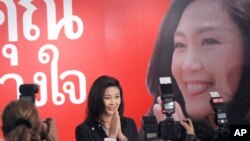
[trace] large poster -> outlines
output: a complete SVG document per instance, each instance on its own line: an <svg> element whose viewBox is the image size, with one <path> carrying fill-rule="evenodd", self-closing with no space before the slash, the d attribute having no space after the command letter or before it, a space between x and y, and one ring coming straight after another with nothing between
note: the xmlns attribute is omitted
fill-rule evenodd
<svg viewBox="0 0 250 141"><path fill-rule="evenodd" d="M42 118L51 117L55 119L61 141L65 141L74 140L74 133L76 125L83 121L85 117L86 100L90 86L97 77L104 74L110 75L119 79L124 90L125 104L125 115L135 119L138 129L141 125L141 117L146 114L153 101L146 87L146 76L148 65L156 40L161 20L169 5L170 1L166 0L156 0L152 1L138 0L128 0L124 1L118 0L38 0L34 1L28 0L1 0L0 3L0 72L0 112L2 113L4 107L12 100L17 100L19 97L19 86L24 83L34 83L38 84L40 89L37 95L36 105ZM2 132L0 134L0 140L4 138Z"/></svg>
<svg viewBox="0 0 250 141"><path fill-rule="evenodd" d="M250 98L249 92L250 90L250 58L249 60L250 46L250 0L244 0L237 1L233 0L221 0L217 1L203 0L174 0L161 24L159 34L150 63L147 76L147 83L151 93L156 97L160 95L158 78L162 76L170 76L172 79L173 90L170 89L170 94L174 92L174 97L180 104L183 108L176 108L175 114L178 116L179 120L184 118L181 112L183 111L185 116L191 118L194 124L195 133L201 141L221 140L240 140L236 138L242 135L236 134L240 128L249 130L250 118L249 102ZM173 105L173 101L166 98L168 103L162 104L165 111L169 111L167 116L171 117L174 113L172 109ZM152 108L159 119L164 119L161 109L160 103L157 108ZM162 128L165 129L170 129L174 131L173 128Z"/></svg>

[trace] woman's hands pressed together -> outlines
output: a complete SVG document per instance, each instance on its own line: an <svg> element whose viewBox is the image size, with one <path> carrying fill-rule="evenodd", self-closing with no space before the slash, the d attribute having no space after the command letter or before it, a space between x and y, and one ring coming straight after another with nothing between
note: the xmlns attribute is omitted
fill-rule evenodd
<svg viewBox="0 0 250 141"><path fill-rule="evenodd" d="M112 118L110 127L109 132L109 138L113 138L116 139L116 138L122 141L126 140L126 136L124 136L123 132L122 134L121 126L120 117L118 112L117 109L114 113Z"/></svg>

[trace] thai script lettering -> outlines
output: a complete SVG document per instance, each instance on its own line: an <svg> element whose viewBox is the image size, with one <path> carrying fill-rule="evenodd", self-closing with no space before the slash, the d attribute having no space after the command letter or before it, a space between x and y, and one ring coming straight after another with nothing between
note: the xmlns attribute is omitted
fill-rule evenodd
<svg viewBox="0 0 250 141"><path fill-rule="evenodd" d="M62 29L64 28L64 30L65 36L69 39L73 39L71 40L77 39L83 34L84 28L83 23L80 17L77 16L72 14L72 0L63 0L63 18L61 19L57 22L56 11L56 5L54 0L43 0L46 6L46 8L47 14L46 12L47 20L47 34L48 40L57 40ZM40 10L32 3L31 4L32 0L20 0L18 4L21 6L26 9L22 16L23 34L26 39L30 41L34 41L38 39L40 37L41 31L38 26L34 23L33 19L33 15L36 10ZM0 10L0 27L3 23L7 22L8 26L7 28L8 30L8 38L9 42L13 42L18 41L18 32L22 30L18 29L18 24L17 19L20 14L17 14L17 9L16 5L13 0L0 0L6 7L6 13L3 12L5 11ZM73 25L77 26L76 31L74 31Z"/></svg>
<svg viewBox="0 0 250 141"><path fill-rule="evenodd" d="M68 97L71 102L75 104L80 104L84 102L86 98L86 79L85 75L81 72L77 70L69 70L65 71L60 74L59 75L58 68L59 52L57 47L55 45L51 44L47 44L43 46L39 49L38 55L38 59L40 63L45 65L48 64L50 65L51 92L52 98L52 102L56 105L61 105L65 103L66 97ZM39 106L44 106L46 103L48 99L48 93L50 93L47 88L48 84L48 76L43 72L39 72L38 70L33 76L34 83L38 84L40 87L40 99L36 101L36 105ZM0 78L0 84L4 84L7 80L14 80L16 83L16 88L15 88L17 92L19 91L19 87L24 81L22 77L19 74L15 73L9 73L2 75ZM10 59L11 61L12 66L16 66L17 57L17 53L15 45L8 44L3 48L2 53L5 54L6 58ZM63 83L62 88L63 92L59 92L59 81L60 79ZM67 77L73 77L77 78L78 82L68 80ZM7 54L6 51L8 46L12 51L12 53ZM17 94L17 98L18 100L20 94L18 92ZM53 54L46 53L49 51L53 52L51 53ZM77 97L77 92L79 92L78 96Z"/></svg>
<svg viewBox="0 0 250 141"><path fill-rule="evenodd" d="M40 89L39 93L40 98L36 100L36 106L44 106L48 101L49 96L50 94L53 103L58 106L64 104L68 98L72 104L80 104L84 102L86 98L86 79L85 75L81 71L73 69L60 72L58 70L58 64L60 57L60 53L57 46L53 44L46 43L40 47L38 53L33 55L37 55L37 60L40 65L44 65L49 66L50 70L49 73L37 70L32 76L34 83L38 84ZM7 25L8 43L2 46L1 51L2 56L8 61L10 67L21 67L19 57L19 51L17 47L13 42L19 42L19 35L23 35L27 41L34 41L38 40L41 35L42 31L39 27L33 20L35 11L39 10L40 7L34 5L32 0L21 0L17 3L14 2L14 0L0 0L0 4L2 4L6 7L5 11L0 9L0 28L4 23ZM72 0L63 0L63 16L59 21L57 18L57 9L56 4L54 0L43 0L46 10L45 16L47 17L47 25L46 23L47 31L47 40L58 40L60 34L64 33L67 38L71 40L79 39L82 35L84 30L83 22L80 17L73 15L72 8ZM21 74L13 72L9 72L1 74L0 79L0 85L4 85L8 80L14 80L16 84L15 88L17 92L16 97L19 98L19 86L25 82ZM20 15L22 16L22 29L19 29L17 20ZM21 6L24 10L25 9L23 14L17 13L17 6ZM22 34L18 33L22 31ZM74 78L74 81L70 79Z"/></svg>

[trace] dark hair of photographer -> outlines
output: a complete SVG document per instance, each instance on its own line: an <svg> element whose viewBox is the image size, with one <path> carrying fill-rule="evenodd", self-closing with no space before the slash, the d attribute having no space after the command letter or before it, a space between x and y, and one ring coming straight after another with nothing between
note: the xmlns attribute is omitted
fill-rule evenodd
<svg viewBox="0 0 250 141"><path fill-rule="evenodd" d="M2 130L6 141L43 141L41 140L50 141L58 141L58 138L56 128L54 127L54 123L52 119L48 119L45 121L41 121L39 117L39 114L34 104L26 101L22 101L20 100L18 101L11 101L4 109L2 116Z"/></svg>

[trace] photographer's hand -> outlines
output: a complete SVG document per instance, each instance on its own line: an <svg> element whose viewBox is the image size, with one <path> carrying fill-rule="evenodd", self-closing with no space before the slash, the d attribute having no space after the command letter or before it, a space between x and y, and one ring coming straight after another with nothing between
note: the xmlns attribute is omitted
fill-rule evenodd
<svg viewBox="0 0 250 141"><path fill-rule="evenodd" d="M188 118L180 120L180 124L185 128L186 132L186 141L201 141L196 137L195 132L195 130L192 122L191 119Z"/></svg>
<svg viewBox="0 0 250 141"><path fill-rule="evenodd" d="M191 135L195 135L195 133L192 121L188 118L180 120L180 124L186 129L186 133Z"/></svg>
<svg viewBox="0 0 250 141"><path fill-rule="evenodd" d="M57 130L55 123L55 121L53 119L49 118L47 119L45 120L47 121L43 121L42 126L42 132L45 132L43 133L45 136L45 140L48 141L59 141L59 138Z"/></svg>
<svg viewBox="0 0 250 141"><path fill-rule="evenodd" d="M160 97L157 97L157 102L158 103L154 104L153 109L154 117L155 115L158 122L158 124L161 120L162 121L166 119L166 115L162 113L162 106L161 108L162 102Z"/></svg>
<svg viewBox="0 0 250 141"><path fill-rule="evenodd" d="M166 115L162 113L162 106L161 106L162 104L161 97L157 97L157 102L158 103L154 104L153 109L154 114L156 117L158 122L162 121L166 119ZM184 119L184 115L180 106L178 102L175 102L175 113L172 115L175 120L175 121L179 121L180 119Z"/></svg>

